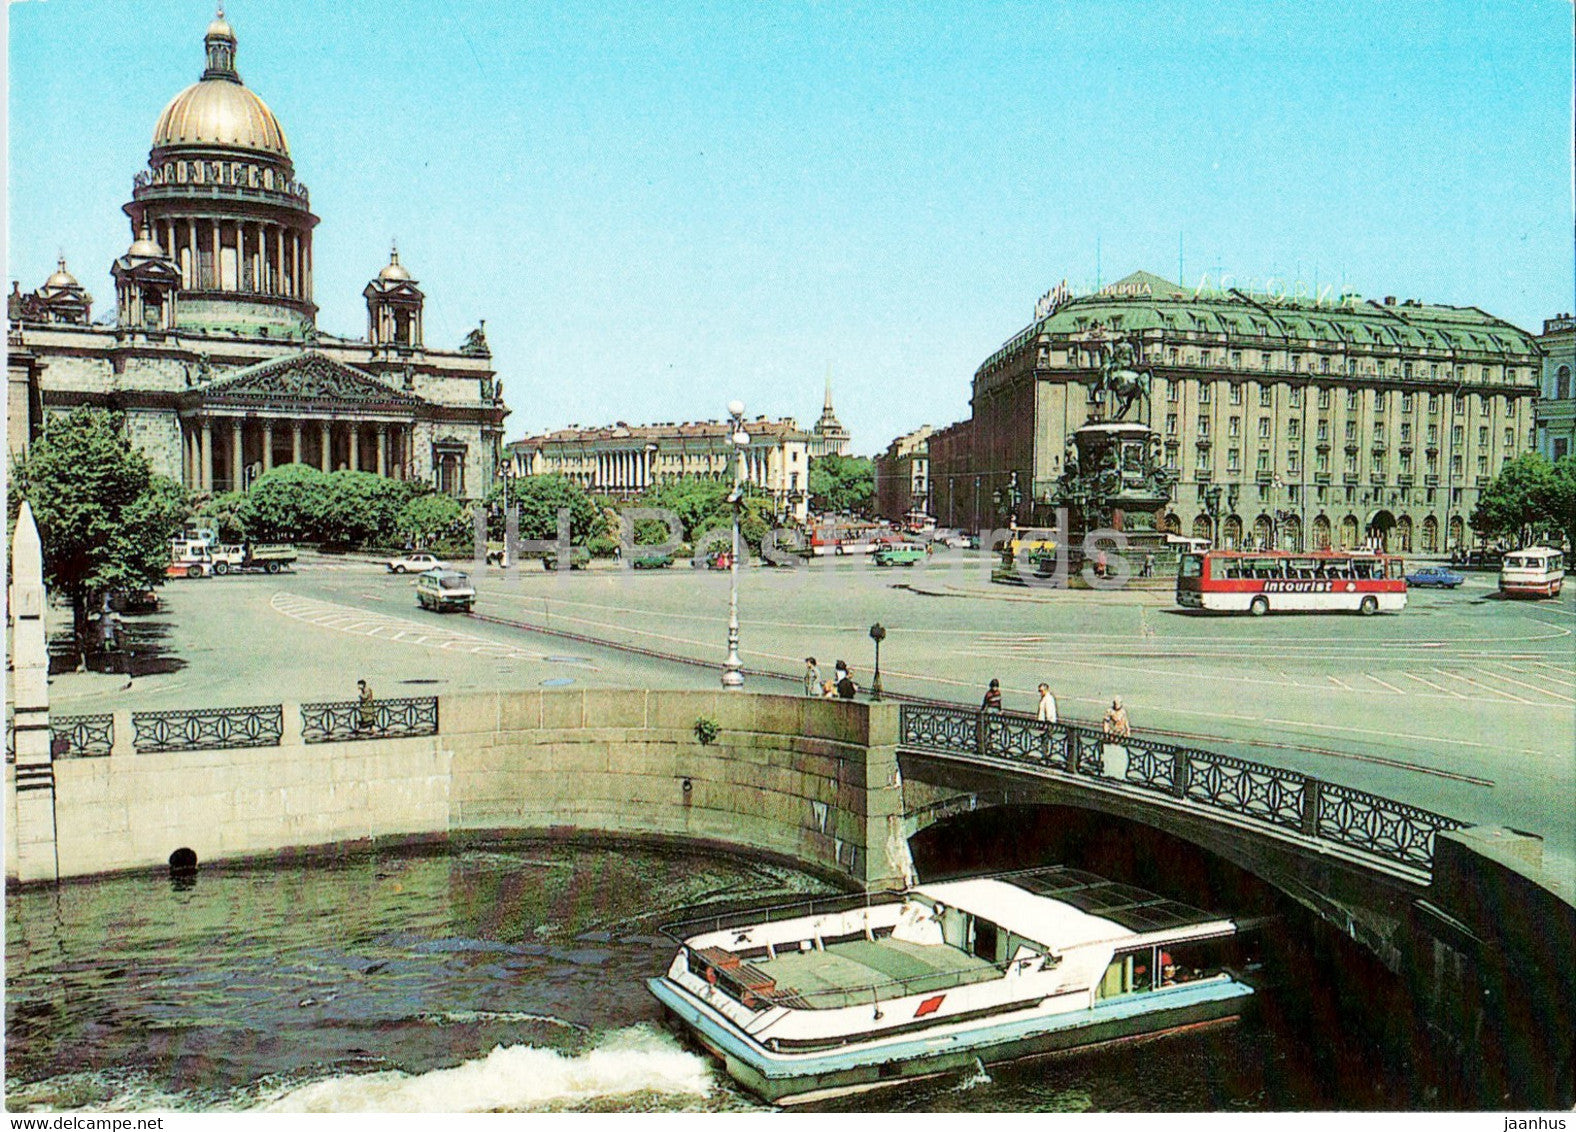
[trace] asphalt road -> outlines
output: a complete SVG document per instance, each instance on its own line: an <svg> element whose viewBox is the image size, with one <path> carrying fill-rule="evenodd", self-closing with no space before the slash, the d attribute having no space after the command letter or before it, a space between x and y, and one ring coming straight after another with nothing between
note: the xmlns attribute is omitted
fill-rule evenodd
<svg viewBox="0 0 1576 1132"><path fill-rule="evenodd" d="M956 554L918 569L877 569L860 560L820 561L807 568L741 570L742 655L747 666L798 677L805 655L850 662L863 689L871 676L870 624L883 623L882 676L886 689L977 705L989 678L1001 679L1007 708L1032 711L1041 680L1052 685L1064 717L1095 721L1114 694L1122 695L1138 732L1167 732L1473 821L1506 825L1545 836L1547 853L1576 874L1576 588L1552 602L1505 601L1496 596L1492 574L1471 574L1460 591L1413 590L1406 611L1395 615L1223 617L1183 612L1166 591L1044 591L991 585L983 556ZM504 687L575 686L716 687L717 672L533 633L508 625L417 610L411 580L365 561L307 559L296 573L171 582L159 613L125 619L139 657L131 690L119 676L59 674L51 687L56 709L62 713L351 697L357 677L367 678L381 697ZM477 570L478 614L715 662L725 655L728 580L722 572L594 570L551 575L533 564L528 570ZM788 692L798 684L754 676L753 689Z"/></svg>

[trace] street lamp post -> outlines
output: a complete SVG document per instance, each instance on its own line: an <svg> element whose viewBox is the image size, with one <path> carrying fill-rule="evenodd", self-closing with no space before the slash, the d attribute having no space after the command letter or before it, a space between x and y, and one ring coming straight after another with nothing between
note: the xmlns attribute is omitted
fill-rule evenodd
<svg viewBox="0 0 1576 1132"><path fill-rule="evenodd" d="M728 653L720 680L725 690L734 691L742 689L744 683L742 662L739 656L738 588L737 584L740 549L740 520L743 495L743 473L744 449L749 443L749 436L744 427L743 419L745 408L741 401L735 400L728 404L730 419L729 442L736 450L734 465L734 487L729 497L733 512L732 537L732 550L730 560L730 612L728 634Z"/></svg>
<svg viewBox="0 0 1576 1132"><path fill-rule="evenodd" d="M871 688L871 701L881 701L883 691L880 667L880 653L881 643L887 634L886 629L878 622L871 626L869 634L875 645L875 656L874 673Z"/></svg>

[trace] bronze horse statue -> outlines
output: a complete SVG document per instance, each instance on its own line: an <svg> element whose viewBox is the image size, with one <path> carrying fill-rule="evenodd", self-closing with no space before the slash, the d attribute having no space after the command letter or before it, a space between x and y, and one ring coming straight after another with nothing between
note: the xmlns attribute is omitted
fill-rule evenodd
<svg viewBox="0 0 1576 1132"><path fill-rule="evenodd" d="M1096 391L1109 394L1115 400L1111 420L1121 421L1140 397L1147 397L1153 371L1135 369L1136 352L1130 342L1123 340L1117 342L1103 361L1097 380Z"/></svg>

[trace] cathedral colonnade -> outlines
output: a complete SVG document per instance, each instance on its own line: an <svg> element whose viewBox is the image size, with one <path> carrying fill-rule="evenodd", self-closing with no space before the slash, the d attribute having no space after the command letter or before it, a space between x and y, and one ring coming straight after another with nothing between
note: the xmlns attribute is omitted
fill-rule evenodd
<svg viewBox="0 0 1576 1132"><path fill-rule="evenodd" d="M183 291L218 291L246 293L311 301L312 249L310 236L295 224L214 216L149 218L153 238L178 266Z"/></svg>
<svg viewBox="0 0 1576 1132"><path fill-rule="evenodd" d="M349 469L375 473L398 479L411 479L414 467L414 427L408 422L355 421L324 417L264 417L207 413L182 419L183 474L187 488L196 492L214 493L247 489L257 477L281 465L298 462L326 472Z"/></svg>

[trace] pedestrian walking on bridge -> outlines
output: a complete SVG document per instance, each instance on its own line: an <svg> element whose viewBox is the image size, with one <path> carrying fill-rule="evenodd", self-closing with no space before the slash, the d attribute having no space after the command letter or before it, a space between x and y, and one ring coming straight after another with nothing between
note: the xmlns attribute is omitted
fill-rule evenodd
<svg viewBox="0 0 1576 1132"><path fill-rule="evenodd" d="M1109 739L1125 740L1131 736L1130 722L1121 697L1117 696L1113 699L1111 707L1106 713L1103 720L1103 729L1105 737Z"/></svg>
<svg viewBox="0 0 1576 1132"><path fill-rule="evenodd" d="M981 704L981 711L989 711L1000 712L1002 708L1002 697L999 679L992 678Z"/></svg>
<svg viewBox="0 0 1576 1132"><path fill-rule="evenodd" d="M820 693L821 678L816 657L810 656L805 659L806 666L803 678L805 695L812 697Z"/></svg>
<svg viewBox="0 0 1576 1132"><path fill-rule="evenodd" d="M363 678L356 683L359 691L354 730L358 731L369 731L374 728L376 715L374 692Z"/></svg>
<svg viewBox="0 0 1576 1132"><path fill-rule="evenodd" d="M1048 684L1042 683L1037 687L1040 695L1036 720L1053 724L1058 722L1057 704Z"/></svg>

